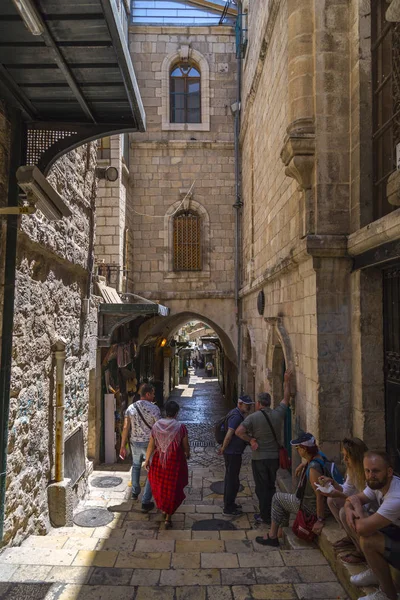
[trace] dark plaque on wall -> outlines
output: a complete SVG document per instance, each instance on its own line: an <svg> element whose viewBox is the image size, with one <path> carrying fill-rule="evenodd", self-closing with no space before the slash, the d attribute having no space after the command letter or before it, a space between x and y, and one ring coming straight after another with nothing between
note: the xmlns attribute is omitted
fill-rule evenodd
<svg viewBox="0 0 400 600"><path fill-rule="evenodd" d="M261 290L258 295L257 298L257 307L259 315L262 316L264 312L265 306L265 295L263 291Z"/></svg>
<svg viewBox="0 0 400 600"><path fill-rule="evenodd" d="M65 441L65 449L64 462L65 477L71 479L71 485L75 484L85 472L85 457L84 444L83 429L81 426L73 432Z"/></svg>

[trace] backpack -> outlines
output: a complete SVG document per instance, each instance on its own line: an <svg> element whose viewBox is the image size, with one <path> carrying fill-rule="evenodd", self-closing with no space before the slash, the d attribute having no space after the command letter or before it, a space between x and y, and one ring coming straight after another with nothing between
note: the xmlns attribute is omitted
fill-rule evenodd
<svg viewBox="0 0 400 600"><path fill-rule="evenodd" d="M322 452L318 453L323 457L323 461L317 458L313 458L313 460L319 463L323 469L323 473L325 476L330 478L340 485L344 484L344 479L337 466L334 462L329 460ZM310 467L307 467L307 476L309 475L309 471Z"/></svg>
<svg viewBox="0 0 400 600"><path fill-rule="evenodd" d="M227 426L227 422L229 418L237 408L232 409L227 415L216 422L214 426L214 436L217 444L223 444L228 428ZM240 414L243 422L244 417Z"/></svg>

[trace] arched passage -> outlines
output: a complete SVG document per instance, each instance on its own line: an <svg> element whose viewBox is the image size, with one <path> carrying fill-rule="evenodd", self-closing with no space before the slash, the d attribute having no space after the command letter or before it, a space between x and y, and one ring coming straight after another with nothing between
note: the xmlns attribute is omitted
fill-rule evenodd
<svg viewBox="0 0 400 600"><path fill-rule="evenodd" d="M145 347L147 343L152 343L155 347L162 339L171 340L178 330L185 324L191 321L200 321L206 324L215 331L221 343L223 359L223 368L224 376L221 384L221 388L226 397L233 399L237 396L237 354L230 335L224 328L209 317L199 312L187 311L178 312L167 317L149 321L140 328L138 343L140 348ZM169 358L167 355L164 360L164 400L168 397L170 390L170 385L168 376L169 364Z"/></svg>

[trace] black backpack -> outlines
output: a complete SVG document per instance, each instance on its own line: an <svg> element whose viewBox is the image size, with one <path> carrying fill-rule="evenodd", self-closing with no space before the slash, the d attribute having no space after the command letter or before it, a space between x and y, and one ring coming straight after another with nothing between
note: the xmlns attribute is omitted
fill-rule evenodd
<svg viewBox="0 0 400 600"><path fill-rule="evenodd" d="M226 434L228 429L227 424L228 419L237 408L232 409L227 415L215 423L214 428L214 434L217 444L223 444L224 440ZM243 422L244 418L243 415L240 413Z"/></svg>

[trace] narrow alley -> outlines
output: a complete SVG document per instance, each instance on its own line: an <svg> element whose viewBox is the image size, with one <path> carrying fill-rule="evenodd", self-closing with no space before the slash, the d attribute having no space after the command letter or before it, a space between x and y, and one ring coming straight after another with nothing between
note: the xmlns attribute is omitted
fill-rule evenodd
<svg viewBox="0 0 400 600"><path fill-rule="evenodd" d="M222 515L222 496L211 491L212 484L224 480L223 458L216 453L212 424L233 405L231 399L223 399L217 381L190 370L188 381L175 389L172 396L181 404L180 420L188 425L192 454L189 464L189 483L186 500L173 517L173 529L165 530L160 513L153 509L148 515L141 512L141 503L130 500L129 465L101 466L92 474L88 494L76 511L75 519L79 520L84 510L91 510L85 525L53 529L47 536L29 536L20 547L7 548L0 556L0 598L7 600L211 600L345 599L346 595L321 552L315 547L298 544L292 550L286 538L279 549L268 549L255 543L254 539L267 526L255 527L251 521L256 508L249 453L247 449L241 475L243 490L238 494L244 514L233 520ZM90 518L103 519L108 523L92 528ZM100 476L105 484L115 487L97 487Z"/></svg>

